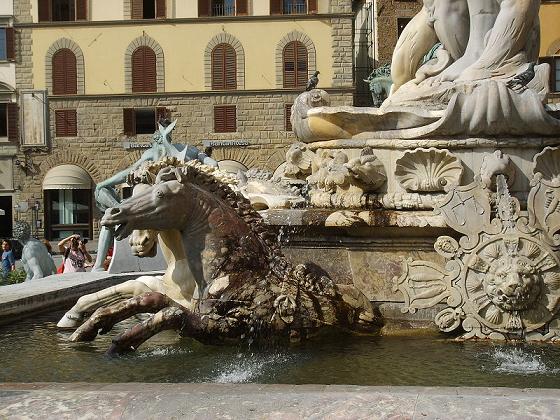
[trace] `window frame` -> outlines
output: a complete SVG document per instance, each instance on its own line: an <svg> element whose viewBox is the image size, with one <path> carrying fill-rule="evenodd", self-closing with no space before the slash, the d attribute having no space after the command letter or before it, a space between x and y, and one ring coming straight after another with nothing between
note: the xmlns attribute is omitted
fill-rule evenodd
<svg viewBox="0 0 560 420"><path fill-rule="evenodd" d="M54 13L53 6L54 1L58 0L37 0L38 14L38 22L71 22L89 20L89 11L90 7L89 0L70 0L74 5L74 18L66 20L54 20L53 17Z"/></svg>
<svg viewBox="0 0 560 420"><path fill-rule="evenodd" d="M211 52L211 65L210 69L211 73L211 90L237 90L237 53L234 47L230 44L226 42L222 42L214 47ZM216 63L216 58L221 58L221 63ZM222 49L221 54L218 48ZM220 53L220 57L215 56ZM215 69L219 65L220 69Z"/></svg>
<svg viewBox="0 0 560 420"><path fill-rule="evenodd" d="M56 137L77 137L78 128L77 111L76 109L56 109L55 112L55 131ZM59 122L61 119L65 121L64 125L59 125Z"/></svg>
<svg viewBox="0 0 560 420"><path fill-rule="evenodd" d="M283 88L294 89L305 88L309 77L309 51L303 42L297 40L287 42L282 51L282 84ZM293 61L293 66L293 84L289 82L289 70L286 70L286 64L290 63L287 57L287 49L293 45L294 52ZM300 60L299 59L299 54L305 49L305 71L299 69Z"/></svg>
<svg viewBox="0 0 560 420"><path fill-rule="evenodd" d="M53 54L51 59L52 73L52 95L78 95L78 60L76 54L69 48L61 48ZM55 59L61 54L71 54L73 60L73 72L74 80L70 80L72 73L69 71L72 67L70 67L70 63L64 63L64 68L60 69L58 65L55 65ZM57 81L59 76L64 81ZM65 56L70 58L70 55ZM62 86L59 84L62 83Z"/></svg>
<svg viewBox="0 0 560 420"><path fill-rule="evenodd" d="M228 133L237 132L237 105L214 105L214 133ZM233 110L233 117L231 114Z"/></svg>
<svg viewBox="0 0 560 420"><path fill-rule="evenodd" d="M166 118L169 114L169 110L165 107L131 107L129 108L123 108L123 133L128 137L134 137L140 135L150 135L154 133L157 129L157 124L161 118ZM137 112L143 110L154 110L154 130L149 133L138 133L137 118Z"/></svg>
<svg viewBox="0 0 560 420"><path fill-rule="evenodd" d="M130 57L131 63L130 72L131 70L131 89L132 93L153 93L158 91L157 74L157 55L153 48L146 45L140 45L132 53ZM141 66L139 68L137 63L135 64L136 55L141 53L140 52L144 52L150 51L150 55L149 60L153 59L153 63L147 63L148 57L145 53L143 53ZM148 74L153 71L153 78Z"/></svg>

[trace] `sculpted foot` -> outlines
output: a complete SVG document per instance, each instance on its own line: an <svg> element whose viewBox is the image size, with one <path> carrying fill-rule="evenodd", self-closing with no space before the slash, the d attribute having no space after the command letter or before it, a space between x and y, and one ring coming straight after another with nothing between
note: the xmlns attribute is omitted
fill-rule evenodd
<svg viewBox="0 0 560 420"><path fill-rule="evenodd" d="M57 324L57 328L70 329L76 329L81 325L84 317L80 314L72 311L67 311Z"/></svg>

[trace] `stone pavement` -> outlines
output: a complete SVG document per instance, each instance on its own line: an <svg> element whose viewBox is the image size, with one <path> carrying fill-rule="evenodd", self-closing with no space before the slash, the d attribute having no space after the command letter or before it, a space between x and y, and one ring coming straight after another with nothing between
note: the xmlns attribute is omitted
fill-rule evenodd
<svg viewBox="0 0 560 420"><path fill-rule="evenodd" d="M305 385L215 384L92 384L76 383L72 384L0 384L0 418L113 419L360 419L525 419L533 418L546 419L560 418L560 390L537 389L481 388L398 387L372 387Z"/></svg>

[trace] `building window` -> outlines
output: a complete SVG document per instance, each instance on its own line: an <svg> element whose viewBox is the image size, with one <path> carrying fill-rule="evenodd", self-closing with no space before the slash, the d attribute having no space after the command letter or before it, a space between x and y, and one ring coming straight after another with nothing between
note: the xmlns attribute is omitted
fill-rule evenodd
<svg viewBox="0 0 560 420"><path fill-rule="evenodd" d="M140 134L153 134L156 130L158 121L168 116L168 112L166 108L162 107L157 107L155 108L127 108L123 109L123 118L124 134L128 136L134 136Z"/></svg>
<svg viewBox="0 0 560 420"><path fill-rule="evenodd" d="M397 28L398 36L399 38L407 25L412 19L413 18L397 18Z"/></svg>
<svg viewBox="0 0 560 420"><path fill-rule="evenodd" d="M13 103L0 103L0 139L4 139L6 138L10 141L16 141L18 137L18 130L19 108L17 104Z"/></svg>
<svg viewBox="0 0 560 420"><path fill-rule="evenodd" d="M6 103L0 103L0 138L4 137L8 137L8 104Z"/></svg>
<svg viewBox="0 0 560 420"><path fill-rule="evenodd" d="M560 92L560 56L551 56L547 57L539 57L539 63L546 63L550 65L549 82L549 90L552 92Z"/></svg>
<svg viewBox="0 0 560 420"><path fill-rule="evenodd" d="M15 59L14 40L14 34L15 36L14 28L10 27L0 27L0 61L12 61Z"/></svg>
<svg viewBox="0 0 560 420"><path fill-rule="evenodd" d="M231 132L237 132L236 119L236 106L229 106L214 106L214 132L218 133Z"/></svg>
<svg viewBox="0 0 560 420"><path fill-rule="evenodd" d="M146 19L165 18L167 9L166 0L131 0L132 19Z"/></svg>
<svg viewBox="0 0 560 420"><path fill-rule="evenodd" d="M283 88L298 88L305 87L308 79L308 52L304 44L298 41L292 41L285 46L283 52Z"/></svg>
<svg viewBox="0 0 560 420"><path fill-rule="evenodd" d="M134 51L131 58L132 62L132 92L157 92L156 62L156 53L149 47L145 46L141 46Z"/></svg>
<svg viewBox="0 0 560 420"><path fill-rule="evenodd" d="M77 94L77 62L75 54L69 49L65 48L59 50L53 55L52 62L52 77L53 95L70 95Z"/></svg>
<svg viewBox="0 0 560 420"><path fill-rule="evenodd" d="M56 190L44 190L45 208L46 212L45 216L47 224L47 236L49 240L58 239L69 236L71 234L79 234L83 237L91 237L92 203L92 194L90 189L62 189Z"/></svg>
<svg viewBox="0 0 560 420"><path fill-rule="evenodd" d="M216 16L225 16L248 15L248 0L198 0L198 13L199 17Z"/></svg>
<svg viewBox="0 0 560 420"><path fill-rule="evenodd" d="M56 137L77 137L77 114L76 110L55 110L55 119Z"/></svg>
<svg viewBox="0 0 560 420"><path fill-rule="evenodd" d="M233 90L237 88L237 68L236 63L237 59L235 50L230 44L222 43L216 46L212 51L211 61L212 81L212 89L217 90Z"/></svg>
<svg viewBox="0 0 560 420"><path fill-rule="evenodd" d="M270 13L274 15L275 14L305 14L309 13L312 14L317 13L317 0L270 0Z"/></svg>
<svg viewBox="0 0 560 420"><path fill-rule="evenodd" d="M285 131L292 131L291 116L292 104L286 104L285 106L285 110L284 114L285 118Z"/></svg>
<svg viewBox="0 0 560 420"><path fill-rule="evenodd" d="M235 16L235 0L214 0L211 2L212 6L212 11L211 9L212 16Z"/></svg>
<svg viewBox="0 0 560 420"><path fill-rule="evenodd" d="M87 6L88 0L38 0L38 16L40 22L49 21L66 21L87 20Z"/></svg>

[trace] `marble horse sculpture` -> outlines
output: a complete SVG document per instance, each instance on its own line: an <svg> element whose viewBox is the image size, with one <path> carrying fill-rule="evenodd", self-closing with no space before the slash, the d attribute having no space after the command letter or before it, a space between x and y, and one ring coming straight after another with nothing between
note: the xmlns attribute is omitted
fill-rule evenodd
<svg viewBox="0 0 560 420"><path fill-rule="evenodd" d="M204 342L238 341L242 338L299 340L307 338L328 327L337 327L373 331L379 322L367 298L353 286L336 285L317 267L310 265L291 266L279 250L276 235L265 226L261 217L252 207L250 202L219 179L218 171L196 162L183 163L179 166L167 166L165 162L151 166L152 174L157 173L154 183L142 185L134 195L116 207L107 210L102 220L104 226L113 230L117 240L132 235L135 249L138 254L152 251L156 235L169 266L163 277L142 277L79 299L77 303L59 322L59 327L77 327L87 314L98 308L71 336L72 341L92 340L99 332L106 333L117 323L138 313L154 313L152 317L126 331L114 340L110 352L119 353L134 350L151 336L163 330L171 329Z"/></svg>
<svg viewBox="0 0 560 420"><path fill-rule="evenodd" d="M150 161L155 162L167 157L175 157L181 160L189 160L196 159L203 163L212 166L217 166L217 162L193 146L174 144L171 141L171 133L176 124L176 121L171 122L164 120L161 125L158 122L158 130L154 133L151 147L145 151L137 161L128 168L97 184L95 191L96 206L103 212L108 208L117 206L121 200L114 188L117 185L125 183L128 176L131 172L139 168L146 162ZM110 246L113 244L113 237L111 231L102 227L99 238L98 245L97 256L93 271L104 271L103 264Z"/></svg>
<svg viewBox="0 0 560 420"><path fill-rule="evenodd" d="M405 28L397 43L391 63L391 75L393 82L390 95L379 108L328 107L328 95L320 89L306 92L299 96L313 98L296 100L292 114L292 125L299 140L307 143L322 140L360 138L383 139L406 139L427 137L464 135L513 136L531 135L552 136L560 134L560 120L553 117L546 105L546 96L549 90L550 65L546 64L535 65L539 49L539 13L540 0L424 0L424 7ZM422 64L423 59L438 42L443 46L435 51L435 57ZM308 102L314 103L313 107L305 107Z"/></svg>

